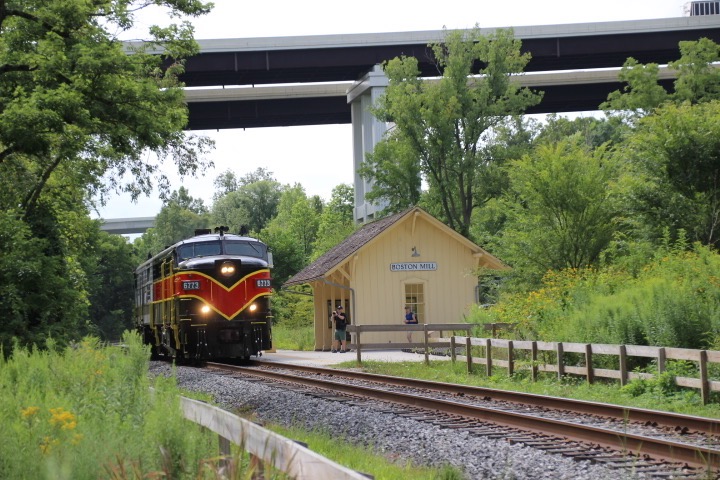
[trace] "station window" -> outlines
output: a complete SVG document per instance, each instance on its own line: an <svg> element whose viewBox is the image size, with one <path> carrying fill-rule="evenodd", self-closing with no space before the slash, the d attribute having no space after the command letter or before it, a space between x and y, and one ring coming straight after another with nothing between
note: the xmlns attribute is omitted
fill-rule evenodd
<svg viewBox="0 0 720 480"><path fill-rule="evenodd" d="M411 307L413 312L417 314L419 324L426 323L425 312L424 284L419 283L413 284L407 283L409 284L405 284L405 305Z"/></svg>

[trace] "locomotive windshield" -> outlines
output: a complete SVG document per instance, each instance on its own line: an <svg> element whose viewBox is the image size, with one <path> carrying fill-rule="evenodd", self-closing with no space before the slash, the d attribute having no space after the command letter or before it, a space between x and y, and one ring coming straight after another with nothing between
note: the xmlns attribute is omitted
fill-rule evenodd
<svg viewBox="0 0 720 480"><path fill-rule="evenodd" d="M220 240L215 241L201 242L183 244L177 248L178 261L183 261L192 258L224 254L238 256L249 256L263 259L267 259L267 253L266 246L260 242L238 241L228 241L224 242L224 253Z"/></svg>
<svg viewBox="0 0 720 480"><path fill-rule="evenodd" d="M182 245L177 248L178 259L181 261L186 259L204 256L219 255L221 252L221 243L218 241L211 241L209 242L203 242L191 243Z"/></svg>
<svg viewBox="0 0 720 480"><path fill-rule="evenodd" d="M265 259L267 258L266 247L265 245L258 242L238 241L225 241L225 254L230 255L248 256Z"/></svg>

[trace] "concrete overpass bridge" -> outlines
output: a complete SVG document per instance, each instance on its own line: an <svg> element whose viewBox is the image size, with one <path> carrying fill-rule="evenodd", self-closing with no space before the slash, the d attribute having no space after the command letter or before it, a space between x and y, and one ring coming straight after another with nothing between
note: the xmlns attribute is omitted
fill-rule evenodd
<svg viewBox="0 0 720 480"><path fill-rule="evenodd" d="M382 62L403 55L417 57L422 76L439 76L429 44L444 39L444 31L200 40L200 53L189 59L182 79L185 83L189 114L188 130L196 130L352 123L355 171L388 128L369 114L368 108L384 91L387 81L379 66ZM525 85L545 92L543 101L527 113L545 113L596 110L610 92L622 88L616 74L627 58L632 57L642 63L666 64L679 57L678 42L706 38L720 44L720 15L703 15L674 18L558 25L514 27L515 36L521 40L523 50L533 55L524 75L518 79ZM370 219L383 207L366 203L364 198L371 185L355 174L355 218L359 223ZM118 233L141 233L142 223L133 224L130 219L107 220L104 229ZM669 89L672 83L672 74L664 72L662 83ZM480 29L487 34L497 29Z"/></svg>
<svg viewBox="0 0 720 480"><path fill-rule="evenodd" d="M416 56L422 76L433 77L439 73L428 43L443 41L445 31L429 31L364 34L199 40L200 54L189 59L182 79L188 86L189 130L353 123L348 93L356 83L365 81L376 65L401 55ZM544 101L527 113L551 113L596 110L607 94L621 86L616 76L603 74L603 69L618 69L630 56L642 63L666 64L679 57L678 42L706 37L720 44L720 15L709 15L659 19L556 25L514 27L515 36L522 41L522 49L533 56L526 69L528 85L545 91ZM498 29L488 28L480 31L489 34Z"/></svg>
<svg viewBox="0 0 720 480"><path fill-rule="evenodd" d="M148 229L154 227L155 221L155 217L138 217L134 218L127 218L105 219L104 218L101 230L114 234L139 234L143 233Z"/></svg>

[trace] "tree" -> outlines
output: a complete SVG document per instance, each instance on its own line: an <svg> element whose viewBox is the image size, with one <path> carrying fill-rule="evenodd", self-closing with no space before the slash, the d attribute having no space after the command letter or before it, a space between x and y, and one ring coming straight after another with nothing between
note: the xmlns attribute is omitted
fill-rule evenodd
<svg viewBox="0 0 720 480"><path fill-rule="evenodd" d="M358 173L363 177L373 179L373 187L365 196L367 201L375 203L383 202L387 204L385 210L388 214L401 211L419 203L421 196L421 166L417 159L416 152L408 142L403 141L403 137L398 130L394 129L389 132L384 140L375 145L373 152L367 154L367 158L360 166Z"/></svg>
<svg viewBox="0 0 720 480"><path fill-rule="evenodd" d="M271 173L259 167L255 172L248 174L236 182L236 188L224 195L216 198L212 208L211 219L214 224L230 226L233 231L238 231L241 225L245 225L253 232L260 232L276 214L282 193L282 185L274 179ZM216 180L216 187L221 177L227 186L232 185L232 181L228 182L231 178L227 172Z"/></svg>
<svg viewBox="0 0 720 480"><path fill-rule="evenodd" d="M673 92L668 92L658 83L659 69L656 64L641 65L632 58L627 61L621 72L621 80L628 82L622 91L613 92L601 107L614 116L629 118L634 128L618 152L633 169L633 175L625 178L624 184L626 212L624 222L635 240L657 245L667 234L672 239L680 239L686 234L693 240L708 245L720 245L717 231L720 226L720 191L717 186L720 170L718 159L718 142L712 137L718 134L717 116L720 99L720 72L715 65L720 59L720 45L704 38L699 41L679 42L680 58L668 64L677 74Z"/></svg>
<svg viewBox="0 0 720 480"><path fill-rule="evenodd" d="M555 144L540 144L532 154L512 163L509 169L511 188L504 196L503 205L508 217L502 236L496 240L499 256L530 278L539 279L549 269L582 268L595 264L615 233L618 210L616 195L611 187L619 175L619 170L603 148L592 151L569 140Z"/></svg>
<svg viewBox="0 0 720 480"><path fill-rule="evenodd" d="M620 73L620 80L626 83L622 90L612 92L601 106L604 111L627 117L632 120L636 120L648 114L666 102L679 104L684 102L699 103L720 99L720 71L714 66L720 59L720 46L708 39L704 38L697 41L684 41L679 43L680 59L669 63L669 67L677 72L677 77L674 83L674 91L670 94L659 83L659 65L651 63L644 66L631 57L626 61Z"/></svg>
<svg viewBox="0 0 720 480"><path fill-rule="evenodd" d="M187 121L187 110L178 76L183 70L183 59L197 52L190 23L150 29L152 40L127 46L115 36L133 27L136 11L153 3L167 8L172 16L185 14L195 16L208 12L210 6L196 0L157 0L152 2L125 0L1 0L0 5L0 175L4 187L10 188L18 213L25 217L32 213L52 176L58 176L101 194L109 188L122 188L135 196L151 191L158 166L148 162L147 151L153 152L161 161L171 156L181 174L192 174L205 165L200 157L211 144L207 139L184 135L183 129ZM159 187L168 193L167 180L160 176ZM125 173L132 173L131 179L126 185L121 183ZM161 46L164 52L159 56L150 51Z"/></svg>
<svg viewBox="0 0 720 480"><path fill-rule="evenodd" d="M275 282L280 285L291 276L306 266L309 262L313 244L317 235L319 216L315 208L315 202L313 198L308 198L302 186L297 184L291 187L284 188L278 206L277 214L262 231L260 237L270 246L274 254L275 268L273 274Z"/></svg>
<svg viewBox="0 0 720 480"><path fill-rule="evenodd" d="M156 217L155 227L148 230L143 236L144 240L143 245L149 252L154 254L179 241L193 236L196 229L208 228L209 224L207 210L201 200L193 198L183 186L177 191L172 193L169 199Z"/></svg>
<svg viewBox="0 0 720 480"><path fill-rule="evenodd" d="M632 189L628 189L626 203L635 234L656 243L662 240L664 230L668 229L673 239L681 237L682 231L687 233L692 241L698 241L705 245L720 247L720 100L693 105L686 103L679 105L669 103L655 110L653 114L640 120L635 131L628 139L622 152L634 169Z"/></svg>
<svg viewBox="0 0 720 480"><path fill-rule="evenodd" d="M215 178L214 183L215 191L213 195L213 202L228 194L235 191L239 188L239 181L233 172L229 170L227 170Z"/></svg>
<svg viewBox="0 0 720 480"><path fill-rule="evenodd" d="M353 187L347 184L341 184L332 189L331 199L323 209L319 219L317 237L313 245L313 251L310 260L314 261L327 251L342 241L355 230L354 215L354 196Z"/></svg>
<svg viewBox="0 0 720 480"><path fill-rule="evenodd" d="M110 300L114 295L101 290L119 285L98 273L103 247L98 222L89 218L90 199L111 189L124 189L135 196L151 190L156 179L164 195L170 191L165 177L156 175L159 162L172 157L182 176L207 165L202 156L212 144L205 139L184 135L187 113L178 76L183 71L183 59L197 51L189 23L150 29L150 41L126 45L116 36L133 27L138 10L153 4L165 7L172 17L205 14L210 7L197 0L0 0L0 222L5 235L0 235L3 273L0 301L6 307L4 320L0 325L0 341L9 355L13 341L42 348L51 336L60 346L97 330L108 308L120 312L119 302L90 305L90 301ZM126 252L118 246L116 252L122 256ZM159 48L164 52L158 55L150 51Z"/></svg>
<svg viewBox="0 0 720 480"><path fill-rule="evenodd" d="M452 228L465 236L469 235L472 212L478 204L478 175L487 160L481 153L484 135L508 116L524 112L526 108L539 102L540 96L518 85L511 77L522 72L529 59L529 54L520 54L520 43L509 30L499 30L494 35L484 36L476 28L470 32L455 31L447 33L444 43L431 45L442 77L437 82L424 81L420 78L417 59L410 57L395 58L383 66L390 83L373 111L378 119L395 123L390 135L382 140L363 171L364 176L375 181L378 196L398 188L393 171L404 170L408 177L413 169L407 164L416 161L416 168L440 203L441 218ZM415 178L400 190L406 192L418 186L420 182ZM479 70L473 70L479 64Z"/></svg>
<svg viewBox="0 0 720 480"><path fill-rule="evenodd" d="M94 238L92 249L92 256L88 255L88 268L89 312L94 331L103 341L118 341L124 331L133 327L134 287L134 280L133 273L138 264L134 255L133 248L123 236L99 232Z"/></svg>

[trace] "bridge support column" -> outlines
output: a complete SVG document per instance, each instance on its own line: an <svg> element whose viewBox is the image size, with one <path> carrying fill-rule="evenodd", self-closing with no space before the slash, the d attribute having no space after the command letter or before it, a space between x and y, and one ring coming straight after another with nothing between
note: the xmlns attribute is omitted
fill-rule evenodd
<svg viewBox="0 0 720 480"><path fill-rule="evenodd" d="M365 159L366 154L373 151L374 147L383 137L388 128L387 123L379 121L370 113L369 109L383 93L388 84L388 80L379 64L378 64L360 80L354 83L347 93L347 100L351 107L352 130L353 135L354 183L354 218L356 223L364 223L375 218L376 214L385 208L386 204L374 204L366 201L365 196L372 188L372 183L359 175L358 170Z"/></svg>

